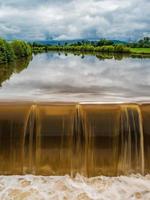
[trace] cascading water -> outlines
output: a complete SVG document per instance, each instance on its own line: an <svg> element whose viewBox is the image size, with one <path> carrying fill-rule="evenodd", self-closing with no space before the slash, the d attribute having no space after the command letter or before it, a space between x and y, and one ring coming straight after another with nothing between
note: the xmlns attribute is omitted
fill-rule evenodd
<svg viewBox="0 0 150 200"><path fill-rule="evenodd" d="M119 157L119 167L118 169L124 173L135 172L139 173L144 174L144 145L143 126L141 112L139 106L131 105L129 106L121 106L120 127L119 148L120 146Z"/></svg>
<svg viewBox="0 0 150 200"><path fill-rule="evenodd" d="M150 172L150 161L149 157L150 149L149 141L150 137L150 105L118 104L111 105L93 104L90 105L86 104L42 104L33 105L29 103L0 103L0 174L23 174L60 175L69 174L73 176L77 173L87 176L96 176L100 175L113 176L123 174L138 173L145 174Z"/></svg>

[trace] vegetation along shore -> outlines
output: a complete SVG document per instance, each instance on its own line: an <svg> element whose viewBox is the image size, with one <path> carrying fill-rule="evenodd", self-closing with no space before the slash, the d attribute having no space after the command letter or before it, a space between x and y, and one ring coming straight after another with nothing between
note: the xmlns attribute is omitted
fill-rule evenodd
<svg viewBox="0 0 150 200"><path fill-rule="evenodd" d="M110 40L102 39L99 41L82 41L70 44L68 43L66 43L62 45L58 43L57 45L43 44L39 42L35 42L31 43L31 44L33 51L33 52L52 51L59 51L78 52L87 52L96 53L100 52L113 53L125 53L133 56L142 55L150 55L150 38L147 37L135 43L131 43L115 42L117 41L114 42Z"/></svg>
<svg viewBox="0 0 150 200"><path fill-rule="evenodd" d="M8 42L5 40L0 38L0 64L5 63L7 63L15 61L17 59L21 58L25 58L31 56L32 52L32 49L30 45L23 41L17 40L11 41L13 42Z"/></svg>
<svg viewBox="0 0 150 200"><path fill-rule="evenodd" d="M140 40L137 42L131 43L119 42L103 39L102 39L98 41L85 41L85 40L72 43L65 43L62 45L58 43L57 45L43 44L39 42L33 42L28 43L24 41L18 40L16 40L9 42L3 39L0 39L0 64L5 63L13 62L15 60L20 58L24 58L29 56L32 55L32 52L36 53L40 52L49 51L54 51L75 52L86 53L88 52L94 54L106 52L104 53L120 53L127 54L133 57L142 56L140 57L145 57L150 56L150 38L148 37L143 38L145 39Z"/></svg>

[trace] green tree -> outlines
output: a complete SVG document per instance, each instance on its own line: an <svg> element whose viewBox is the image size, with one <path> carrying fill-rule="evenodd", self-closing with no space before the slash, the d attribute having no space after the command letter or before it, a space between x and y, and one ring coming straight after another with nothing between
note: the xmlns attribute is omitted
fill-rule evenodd
<svg viewBox="0 0 150 200"><path fill-rule="evenodd" d="M6 40L2 39L0 39L0 63L7 63L14 60L15 57L13 49L10 44L11 43L6 42Z"/></svg>
<svg viewBox="0 0 150 200"><path fill-rule="evenodd" d="M30 56L32 54L32 50L30 46L30 45L23 41L17 40L16 40L11 43L11 44L14 51L15 55L17 58L26 57Z"/></svg>
<svg viewBox="0 0 150 200"><path fill-rule="evenodd" d="M101 40L97 42L97 46L108 46L113 45L113 41L104 39L101 39Z"/></svg>

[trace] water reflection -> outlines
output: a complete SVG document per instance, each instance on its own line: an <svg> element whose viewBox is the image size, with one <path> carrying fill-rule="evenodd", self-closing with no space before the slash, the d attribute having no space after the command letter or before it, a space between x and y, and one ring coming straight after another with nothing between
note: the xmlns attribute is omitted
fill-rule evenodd
<svg viewBox="0 0 150 200"><path fill-rule="evenodd" d="M86 101L101 102L113 102L146 101L150 101L150 94L149 90L150 84L150 59L148 58L144 59L127 57L127 55L111 54L107 54L88 55L75 52L74 55L69 53L61 53L50 52L34 55L33 60L29 63L28 68L24 69L25 65L21 64L16 66L21 66L19 74L16 67L8 68L8 72L3 66L0 70L0 83L3 85L0 89L0 99L2 100L6 99L13 100L26 100L24 99L39 101L76 101L82 102ZM10 76L12 77L8 80L7 80Z"/></svg>
<svg viewBox="0 0 150 200"><path fill-rule="evenodd" d="M31 57L27 59L16 60L16 62L8 63L10 64L1 64L0 67L0 87L2 87L2 83L10 78L13 73L19 73L28 66L31 59Z"/></svg>

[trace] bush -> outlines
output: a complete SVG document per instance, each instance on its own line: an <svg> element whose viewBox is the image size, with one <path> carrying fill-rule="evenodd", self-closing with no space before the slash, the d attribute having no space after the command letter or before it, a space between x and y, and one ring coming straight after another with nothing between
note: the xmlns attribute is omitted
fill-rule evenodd
<svg viewBox="0 0 150 200"><path fill-rule="evenodd" d="M150 48L150 37L143 37L145 38L138 40L140 41L129 43L128 42L128 46L132 48Z"/></svg>
<svg viewBox="0 0 150 200"><path fill-rule="evenodd" d="M114 47L114 51L117 52L122 53L124 48L124 46L122 45L117 45Z"/></svg>
<svg viewBox="0 0 150 200"><path fill-rule="evenodd" d="M26 57L30 56L32 54L32 50L30 46L30 44L29 46L26 42L22 41L16 40L11 43L11 44L15 54L17 58Z"/></svg>
<svg viewBox="0 0 150 200"><path fill-rule="evenodd" d="M101 52L114 53L112 52L121 53L130 53L130 48L127 47L127 46L119 44L117 45L112 46L114 45L95 46L90 45L92 44L85 44L87 43L80 45L75 44L60 46L56 45L58 46L51 46L35 47L34 45L33 50L34 52L43 50L45 51L49 50L64 51L71 51L88 52Z"/></svg>
<svg viewBox="0 0 150 200"><path fill-rule="evenodd" d="M32 50L30 46L30 44L29 46L26 42L22 41L19 41L17 40L10 43L5 40L0 38L0 64L3 63L8 63L15 60L15 58L27 57L31 55L32 54Z"/></svg>
<svg viewBox="0 0 150 200"><path fill-rule="evenodd" d="M110 40L102 39L99 41L98 41L96 45L99 46L109 46L114 44L114 42Z"/></svg>
<svg viewBox="0 0 150 200"><path fill-rule="evenodd" d="M108 53L109 52L114 52L114 46L107 46Z"/></svg>
<svg viewBox="0 0 150 200"><path fill-rule="evenodd" d="M0 39L0 63L7 63L14 60L15 58L14 52L12 47L10 43L6 42L4 39Z"/></svg>
<svg viewBox="0 0 150 200"><path fill-rule="evenodd" d="M126 47L122 45L117 45L114 47L114 51L120 53L129 53L130 52L130 48Z"/></svg>

